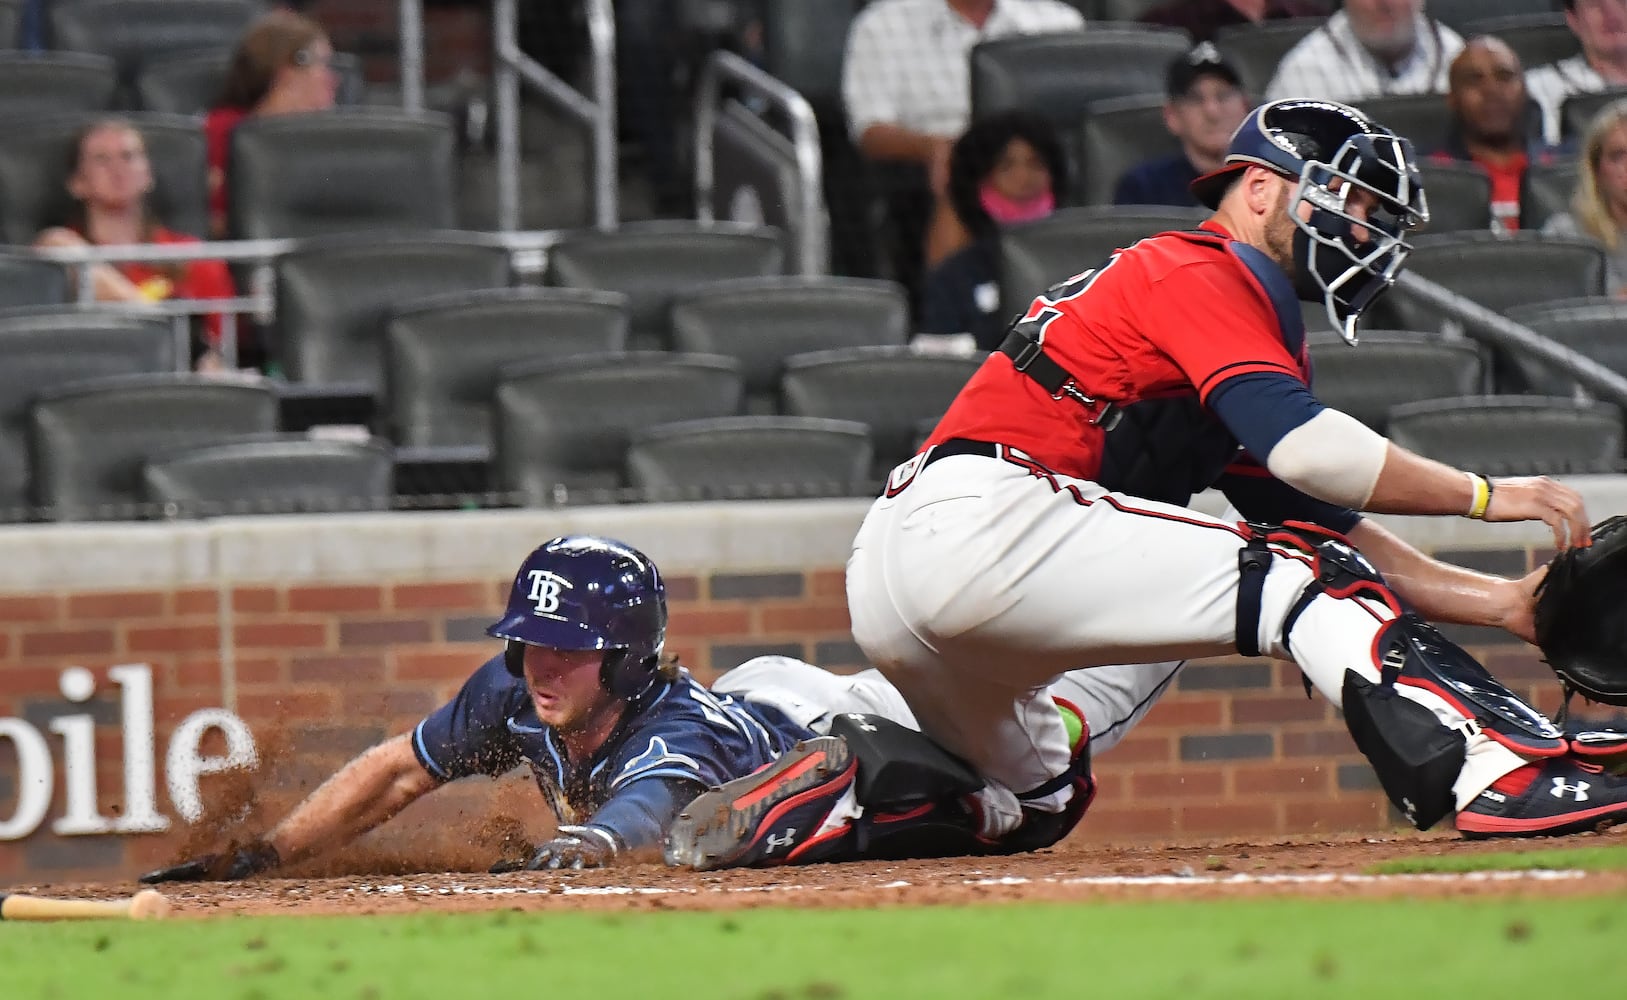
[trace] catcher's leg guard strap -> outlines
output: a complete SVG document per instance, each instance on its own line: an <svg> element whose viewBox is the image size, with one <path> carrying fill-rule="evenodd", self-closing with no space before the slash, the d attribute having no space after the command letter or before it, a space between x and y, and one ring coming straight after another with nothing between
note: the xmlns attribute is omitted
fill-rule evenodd
<svg viewBox="0 0 1627 1000"><path fill-rule="evenodd" d="M1265 579L1273 558L1264 535L1255 530L1238 553L1239 583L1236 601L1235 642L1239 655L1258 656L1262 653L1258 639L1259 625Z"/></svg>

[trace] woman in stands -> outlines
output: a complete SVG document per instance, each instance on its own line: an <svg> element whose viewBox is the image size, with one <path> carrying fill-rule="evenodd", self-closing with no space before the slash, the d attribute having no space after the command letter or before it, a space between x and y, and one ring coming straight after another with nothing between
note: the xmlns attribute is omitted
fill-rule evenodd
<svg viewBox="0 0 1627 1000"><path fill-rule="evenodd" d="M939 200L927 235L926 258L928 269L924 284L921 331L941 334L972 333L980 350L996 350L1004 330L1006 312L999 300L998 281L999 231L1003 226L1037 220L1050 214L1064 194L1067 161L1054 128L1044 118L1018 111L991 117L971 126L952 147L946 196Z"/></svg>
<svg viewBox="0 0 1627 1000"><path fill-rule="evenodd" d="M104 245L197 243L196 237L172 231L158 223L148 201L155 182L142 135L129 122L110 117L92 123L82 131L74 145L65 186L75 202L67 225L41 231L35 245L41 247L78 247ZM128 263L94 265L87 269L98 301L148 303L172 298L210 299L235 297L234 285L225 264L217 259L164 264ZM221 316L208 316L206 336L196 339L195 366L200 370L217 370L220 365L219 344Z"/></svg>
<svg viewBox="0 0 1627 1000"><path fill-rule="evenodd" d="M339 80L332 68L333 48L323 28L311 19L288 10L277 10L256 21L236 47L218 104L205 119L210 177L211 221L215 236L225 236L227 227L226 175L232 134L242 121L251 117L318 111L334 107Z"/></svg>
<svg viewBox="0 0 1627 1000"><path fill-rule="evenodd" d="M1608 291L1614 296L1627 298L1627 100L1612 102L1601 110L1591 123L1584 139L1577 189L1572 200L1570 213L1555 215L1544 227L1545 234L1578 235L1598 241L1608 253Z"/></svg>

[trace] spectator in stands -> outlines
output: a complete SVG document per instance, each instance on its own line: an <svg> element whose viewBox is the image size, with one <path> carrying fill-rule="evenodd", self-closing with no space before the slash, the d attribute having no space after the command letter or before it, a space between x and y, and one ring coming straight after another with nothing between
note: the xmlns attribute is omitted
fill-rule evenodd
<svg viewBox="0 0 1627 1000"><path fill-rule="evenodd" d="M1544 227L1543 233L1591 238L1601 244L1608 253L1608 291L1614 296L1627 298L1627 206L1627 98L1605 106L1591 122L1583 142L1578 182L1569 213L1556 214Z"/></svg>
<svg viewBox="0 0 1627 1000"><path fill-rule="evenodd" d="M938 199L928 245L928 270L924 283L921 332L941 334L972 333L980 350L991 351L997 347L1007 319L1001 307L998 285L999 232L1002 226L1038 220L1050 214L1065 193L1066 158L1055 130L1044 118L1021 111L994 116L971 126L952 147L945 197Z"/></svg>
<svg viewBox="0 0 1627 1000"><path fill-rule="evenodd" d="M1590 93L1627 85L1627 0L1564 0L1567 23L1580 42L1582 54L1529 70L1526 76L1527 89L1543 110L1545 139L1550 143L1559 143L1562 130L1561 109L1566 98L1579 93Z"/></svg>
<svg viewBox="0 0 1627 1000"><path fill-rule="evenodd" d="M227 171L232 133L244 118L325 110L334 106L339 80L332 68L333 48L323 28L313 20L288 10L275 10L254 23L235 49L219 102L205 120L210 176L211 218L215 236L226 234Z"/></svg>
<svg viewBox="0 0 1627 1000"><path fill-rule="evenodd" d="M1447 101L1452 113L1452 126L1442 146L1429 154L1433 162L1470 162L1487 172L1492 182L1491 204L1495 225L1506 232L1519 229L1520 189L1523 173L1532 162L1553 162L1554 151L1533 138L1538 129L1518 56L1505 42L1491 35L1471 39L1451 64Z"/></svg>
<svg viewBox="0 0 1627 1000"><path fill-rule="evenodd" d="M1306 17L1318 17L1327 14L1326 6L1313 0L1167 0L1142 15L1140 20L1144 23L1183 29L1197 42L1212 41L1220 28L1244 25L1258 25L1267 20Z"/></svg>
<svg viewBox="0 0 1627 1000"><path fill-rule="evenodd" d="M1449 28L1423 14L1423 0L1346 0L1342 9L1288 52L1266 90L1265 99L1308 98L1358 103L1369 97L1447 91L1449 62L1462 47L1462 39Z"/></svg>
<svg viewBox="0 0 1627 1000"><path fill-rule="evenodd" d="M843 68L842 93L850 132L863 157L886 168L879 174L896 234L895 276L910 286L919 278L920 250L934 199L946 190L950 146L966 127L970 116L969 52L978 42L1018 35L1082 30L1085 22L1078 10L1059 0L874 0L855 17L849 31Z"/></svg>
<svg viewBox="0 0 1627 1000"><path fill-rule="evenodd" d="M75 143L65 185L75 204L67 225L44 230L36 237L36 247L83 247L88 245L173 244L198 242L197 238L167 229L155 218L148 202L155 181L142 136L129 122L109 117L86 126ZM235 297L234 285L225 264L217 259L168 264L125 263L91 265L87 271L98 301L148 303L172 298L207 299ZM197 346L197 366L201 371L219 368L220 315L211 315L207 323L207 336Z"/></svg>
<svg viewBox="0 0 1627 1000"><path fill-rule="evenodd" d="M1235 67L1225 59L1212 43L1203 42L1169 64L1163 113L1166 128L1181 142L1181 152L1145 161L1127 170L1117 184L1114 197L1115 204L1199 206L1189 187L1193 179L1221 168L1232 135L1252 108Z"/></svg>

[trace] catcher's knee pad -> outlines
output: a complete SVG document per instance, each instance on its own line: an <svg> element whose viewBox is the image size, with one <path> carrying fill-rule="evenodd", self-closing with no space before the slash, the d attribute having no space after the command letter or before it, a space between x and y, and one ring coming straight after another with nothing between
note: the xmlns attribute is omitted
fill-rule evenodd
<svg viewBox="0 0 1627 1000"><path fill-rule="evenodd" d="M1359 749L1367 757L1392 803L1420 829L1427 829L1454 808L1453 786L1464 763L1469 739L1482 734L1528 757L1560 756L1570 748L1569 741L1553 723L1491 676L1480 664L1431 626L1409 612L1382 627L1374 641L1373 654L1380 681L1374 683L1354 670L1346 671L1341 701L1346 724ZM1403 688L1426 692L1445 702L1463 721L1449 726L1434 709L1402 694Z"/></svg>
<svg viewBox="0 0 1627 1000"><path fill-rule="evenodd" d="M1287 615L1281 631L1285 648L1293 625L1310 601L1323 594L1335 598L1365 597L1383 604L1398 616L1402 610L1399 600L1385 583L1380 572L1339 533L1303 522L1288 522L1282 525L1245 524L1250 536L1239 551L1239 581L1236 616L1236 644L1239 654L1251 656L1263 655L1258 636L1265 579L1274 558L1298 559L1310 567L1314 578Z"/></svg>

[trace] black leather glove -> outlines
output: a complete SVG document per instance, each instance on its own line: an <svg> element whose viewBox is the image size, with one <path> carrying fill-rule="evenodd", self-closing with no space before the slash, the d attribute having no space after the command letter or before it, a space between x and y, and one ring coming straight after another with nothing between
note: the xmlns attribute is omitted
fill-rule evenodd
<svg viewBox="0 0 1627 1000"><path fill-rule="evenodd" d="M146 884L183 881L232 881L244 879L276 867L282 863L278 853L270 843L256 840L244 846L231 848L225 852L206 855L141 875L139 881Z"/></svg>
<svg viewBox="0 0 1627 1000"><path fill-rule="evenodd" d="M618 847L613 835L603 829L587 826L560 826L555 838L538 846L527 860L522 861L515 859L500 861L489 869L491 873L500 874L521 870L551 870L596 868L611 864L617 853Z"/></svg>

